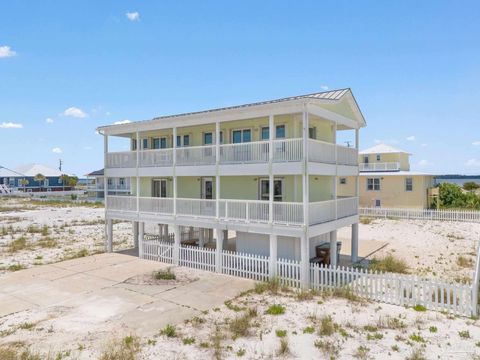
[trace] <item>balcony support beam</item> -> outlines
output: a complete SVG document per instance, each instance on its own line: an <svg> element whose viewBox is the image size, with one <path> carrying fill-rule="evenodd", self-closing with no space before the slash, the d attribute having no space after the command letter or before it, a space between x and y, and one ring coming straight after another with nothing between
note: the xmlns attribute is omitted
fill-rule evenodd
<svg viewBox="0 0 480 360"><path fill-rule="evenodd" d="M330 232L330 265L335 268L336 266L337 268L337 230L334 230Z"/></svg>
<svg viewBox="0 0 480 360"><path fill-rule="evenodd" d="M351 225L351 262L355 264L358 260L358 231L359 227L358 223L355 223Z"/></svg>
<svg viewBox="0 0 480 360"><path fill-rule="evenodd" d="M269 240L270 249L269 256L269 278L272 279L276 277L277 273L277 263L278 253L277 255L278 247L278 239L277 235L271 234L270 233Z"/></svg>
<svg viewBox="0 0 480 360"><path fill-rule="evenodd" d="M223 242L224 234L222 230L221 229L217 229L216 234L217 232L216 243L215 262L216 268L216 272L221 274L222 270L222 260Z"/></svg>
<svg viewBox="0 0 480 360"><path fill-rule="evenodd" d="M173 155L172 153L173 161L173 212L174 218L177 214L177 186L176 165L176 159L177 139L177 129L175 126L173 129Z"/></svg>
<svg viewBox="0 0 480 360"><path fill-rule="evenodd" d="M113 252L113 220L111 219L107 219L107 225L106 223L107 231L106 229L107 235L106 248L106 252L110 253Z"/></svg>
<svg viewBox="0 0 480 360"><path fill-rule="evenodd" d="M138 240L138 244L139 250L138 249L139 257L139 258L143 258L143 254L144 234L145 223L143 222L139 222Z"/></svg>
<svg viewBox="0 0 480 360"><path fill-rule="evenodd" d="M138 221L134 221L132 222L133 232L134 248L138 248L138 247L139 241L138 243L139 235L139 223Z"/></svg>
<svg viewBox="0 0 480 360"><path fill-rule="evenodd" d="M179 265L180 251L180 244L181 240L180 227L179 225L173 225L174 233L174 237L173 256L173 264L177 266Z"/></svg>
<svg viewBox="0 0 480 360"><path fill-rule="evenodd" d="M272 166L273 162L273 156L274 152L273 147L273 140L275 132L274 120L274 116L270 114L269 119L269 165L268 169L269 175L269 223L272 224L273 222L273 211L274 189L274 178Z"/></svg>
<svg viewBox="0 0 480 360"><path fill-rule="evenodd" d="M218 221L220 217L219 204L221 189L219 170L220 146L220 122L217 120L215 124L215 172L216 176L215 177L215 188L216 200L215 207L216 205L215 212L217 221Z"/></svg>
<svg viewBox="0 0 480 360"><path fill-rule="evenodd" d="M198 230L199 236L199 247L202 248L205 246L205 233L203 228L199 228Z"/></svg>
<svg viewBox="0 0 480 360"><path fill-rule="evenodd" d="M136 208L138 213L140 210L140 181L139 172L140 154L139 150L140 136L138 130L136 133L136 161Z"/></svg>

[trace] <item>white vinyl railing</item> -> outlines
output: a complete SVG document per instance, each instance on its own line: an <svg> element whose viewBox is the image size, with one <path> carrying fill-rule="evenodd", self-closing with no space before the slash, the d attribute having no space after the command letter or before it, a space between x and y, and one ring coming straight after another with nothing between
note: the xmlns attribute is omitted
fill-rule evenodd
<svg viewBox="0 0 480 360"><path fill-rule="evenodd" d="M335 200L326 200L328 201L311 202L309 205L309 219L310 225L322 223L335 220L336 216L335 211Z"/></svg>
<svg viewBox="0 0 480 360"><path fill-rule="evenodd" d="M147 197L140 197L139 202L140 212L148 213L161 214L173 214L173 198L169 198Z"/></svg>
<svg viewBox="0 0 480 360"><path fill-rule="evenodd" d="M398 162L384 162L380 163L360 163L359 166L359 171L364 172L386 171L396 171L400 170L400 163Z"/></svg>
<svg viewBox="0 0 480 360"><path fill-rule="evenodd" d="M177 215L184 215L196 217L216 217L216 201L209 199L191 199L181 198L177 200Z"/></svg>
<svg viewBox="0 0 480 360"><path fill-rule="evenodd" d="M303 204L294 202L273 202L273 222L278 224L295 225L301 225L304 223L303 218Z"/></svg>
<svg viewBox="0 0 480 360"><path fill-rule="evenodd" d="M335 164L335 144L313 139L309 139L308 156L308 160L312 162L326 163Z"/></svg>
<svg viewBox="0 0 480 360"><path fill-rule="evenodd" d="M361 207L359 210L359 215L369 217L400 219L425 220L454 221L461 222L469 222L480 223L480 211L476 210L469 210L427 209L392 208L387 208L375 207L369 208Z"/></svg>
<svg viewBox="0 0 480 360"><path fill-rule="evenodd" d="M196 146L192 147L182 147L176 149L176 159L177 165L213 165L216 161L215 146Z"/></svg>
<svg viewBox="0 0 480 360"><path fill-rule="evenodd" d="M444 311L463 316L476 316L478 312L476 300L476 289L477 283L469 284L450 282L433 278L422 278L412 275L377 272L362 268L325 266L316 264L309 264L309 287L318 291L331 290L341 288L347 289L356 295L374 301L402 306L410 306L421 305L431 310ZM300 262L295 260L277 259L273 267L275 274L270 273L270 257L252 254L234 252L223 250L217 253L216 249L182 245L176 248L171 241L160 241L146 236L141 245L141 258L169 263L173 263L177 251L179 265L204 270L261 281L265 281L275 277L283 284L292 287L300 287L301 283L300 276L301 271Z"/></svg>
<svg viewBox="0 0 480 360"><path fill-rule="evenodd" d="M107 196L107 203L106 203L108 210L123 211L136 211L136 197L132 196Z"/></svg>
<svg viewBox="0 0 480 360"><path fill-rule="evenodd" d="M337 201L337 218L342 218L350 216L353 216L358 214L358 197L347 197L345 198L338 198Z"/></svg>
<svg viewBox="0 0 480 360"><path fill-rule="evenodd" d="M220 163L263 163L269 161L269 143L265 141L258 141L260 142L255 142L232 144L226 144L220 145Z"/></svg>
<svg viewBox="0 0 480 360"><path fill-rule="evenodd" d="M303 159L303 142L301 138L295 138L291 139L283 139L273 140L273 162L284 162L299 161Z"/></svg>
<svg viewBox="0 0 480 360"><path fill-rule="evenodd" d="M111 152L107 154L107 159L106 168L136 168L136 152L127 151L129 152Z"/></svg>
<svg viewBox="0 0 480 360"><path fill-rule="evenodd" d="M220 200L220 218L223 218L227 220L241 221L248 222L257 222L268 223L269 219L269 201L237 200Z"/></svg>
<svg viewBox="0 0 480 360"><path fill-rule="evenodd" d="M357 166L358 164L358 149L339 145L336 145L337 153L337 163L340 165L346 165Z"/></svg>
<svg viewBox="0 0 480 360"><path fill-rule="evenodd" d="M140 162L139 167L154 167L173 166L173 149L157 149L155 150L146 150L140 151Z"/></svg>

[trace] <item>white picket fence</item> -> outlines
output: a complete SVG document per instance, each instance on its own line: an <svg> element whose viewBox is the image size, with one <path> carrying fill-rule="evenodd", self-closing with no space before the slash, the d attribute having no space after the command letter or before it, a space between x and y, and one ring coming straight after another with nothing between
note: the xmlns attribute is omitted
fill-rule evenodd
<svg viewBox="0 0 480 360"><path fill-rule="evenodd" d="M338 288L348 288L355 295L375 301L402 306L409 306L422 305L430 310L445 311L464 316L477 315L477 298L475 285L456 283L430 278L420 278L416 276L399 274L375 272L363 268L343 267L334 267L310 264L310 288L317 290L330 290ZM270 274L270 257L222 250L220 258L220 273L260 281L266 281L271 278L277 278L282 284L292 287L300 287L300 262L286 259L278 259L276 263L275 274ZM216 256L216 250L192 246L180 245L178 265L213 272L217 271ZM172 241L168 242L160 241L156 238L149 237L142 242L143 258L171 264L174 260L174 246Z"/></svg>
<svg viewBox="0 0 480 360"><path fill-rule="evenodd" d="M419 209L397 208L385 208L375 207L369 208L361 207L359 210L359 216L382 218L404 219L427 220L451 221L462 222L480 222L480 211L470 210L454 210L442 209L438 210L432 209Z"/></svg>

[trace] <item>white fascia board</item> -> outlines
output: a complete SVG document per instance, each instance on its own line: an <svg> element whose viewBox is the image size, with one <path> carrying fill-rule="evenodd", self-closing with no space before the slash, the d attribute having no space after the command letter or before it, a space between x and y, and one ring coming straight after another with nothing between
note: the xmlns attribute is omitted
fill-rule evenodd
<svg viewBox="0 0 480 360"><path fill-rule="evenodd" d="M345 126L352 129L357 129L362 126L355 120L339 114L333 112L314 104L307 104L307 111L312 114L320 117L337 123Z"/></svg>
<svg viewBox="0 0 480 360"><path fill-rule="evenodd" d="M214 123L217 121L224 122L264 117L271 115L281 115L295 113L300 113L304 110L303 106L306 101L305 99L298 99L296 100L286 101L242 108L221 110L209 112L203 112L196 114L189 114L182 116L154 120L134 122L128 124L104 126L97 129L101 133L107 135L120 135L128 133L148 131L164 129L169 129L175 127L186 127Z"/></svg>

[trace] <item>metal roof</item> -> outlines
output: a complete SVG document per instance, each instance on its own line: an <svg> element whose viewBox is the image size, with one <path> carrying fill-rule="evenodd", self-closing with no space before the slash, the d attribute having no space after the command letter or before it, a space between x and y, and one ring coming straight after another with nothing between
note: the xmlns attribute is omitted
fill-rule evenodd
<svg viewBox="0 0 480 360"><path fill-rule="evenodd" d="M410 155L409 153L405 151L386 144L379 144L370 148L363 150L359 152L360 155L375 154L398 153L405 153Z"/></svg>
<svg viewBox="0 0 480 360"><path fill-rule="evenodd" d="M22 174L7 168L2 166L0 166L0 177L21 177L25 175L22 175Z"/></svg>
<svg viewBox="0 0 480 360"><path fill-rule="evenodd" d="M104 169L99 169L101 170L97 170L92 172L88 174L85 175L87 176L89 176L93 177L98 176L104 176Z"/></svg>
<svg viewBox="0 0 480 360"><path fill-rule="evenodd" d="M31 163L33 164L27 164L16 168L15 171L24 175L22 176L28 176L30 177L38 175L36 174L41 174L47 177L52 177L59 176L63 174L62 172L56 169L51 168L44 165L39 164L35 164Z"/></svg>

